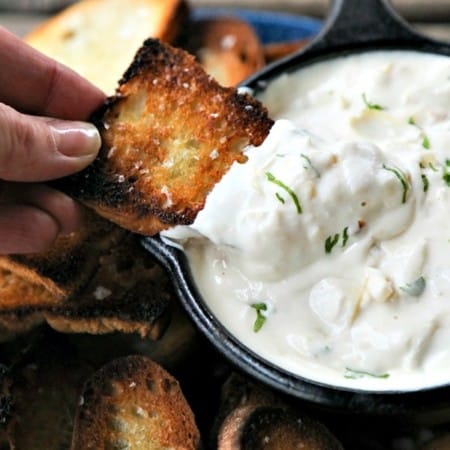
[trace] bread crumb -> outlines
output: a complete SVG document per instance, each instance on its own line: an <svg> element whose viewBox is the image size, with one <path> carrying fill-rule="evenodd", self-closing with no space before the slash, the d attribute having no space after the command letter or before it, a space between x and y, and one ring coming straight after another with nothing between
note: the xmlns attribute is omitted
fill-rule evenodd
<svg viewBox="0 0 450 450"><path fill-rule="evenodd" d="M108 297L112 294L112 291L102 286L97 286L93 294L96 300L103 300Z"/></svg>
<svg viewBox="0 0 450 450"><path fill-rule="evenodd" d="M161 189L161 193L165 195L166 197L166 201L164 205L162 206L165 208L171 207L173 204L172 198L169 190L167 186L165 184Z"/></svg>
<svg viewBox="0 0 450 450"><path fill-rule="evenodd" d="M229 34L223 37L220 44L222 49L229 49L233 48L236 44L237 38L235 35Z"/></svg>
<svg viewBox="0 0 450 450"><path fill-rule="evenodd" d="M107 154L107 159L109 159L113 157L116 151L116 146L115 148L114 146L110 148Z"/></svg>
<svg viewBox="0 0 450 450"><path fill-rule="evenodd" d="M148 415L146 411L141 407L140 406L136 406L134 409L134 413L136 416L145 418L149 416Z"/></svg>

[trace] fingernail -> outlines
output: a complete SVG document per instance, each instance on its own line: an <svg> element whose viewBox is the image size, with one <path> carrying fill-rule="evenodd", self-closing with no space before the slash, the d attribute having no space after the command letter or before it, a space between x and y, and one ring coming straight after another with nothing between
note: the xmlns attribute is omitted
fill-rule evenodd
<svg viewBox="0 0 450 450"><path fill-rule="evenodd" d="M54 121L48 124L55 140L58 151L65 156L74 157L80 157L84 159L88 158L95 159L101 144L101 139L98 130L91 124L84 122L58 121Z"/></svg>

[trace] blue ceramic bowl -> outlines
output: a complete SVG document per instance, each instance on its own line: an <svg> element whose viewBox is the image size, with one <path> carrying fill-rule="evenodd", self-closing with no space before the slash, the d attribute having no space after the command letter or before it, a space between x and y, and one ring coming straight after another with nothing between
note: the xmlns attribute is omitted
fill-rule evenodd
<svg viewBox="0 0 450 450"><path fill-rule="evenodd" d="M218 17L236 17L245 21L251 24L263 44L294 41L313 37L320 31L321 23L319 20L312 18L298 15L268 11L257 11L245 9L215 8L198 8L193 11L193 16L194 20L208 19Z"/></svg>

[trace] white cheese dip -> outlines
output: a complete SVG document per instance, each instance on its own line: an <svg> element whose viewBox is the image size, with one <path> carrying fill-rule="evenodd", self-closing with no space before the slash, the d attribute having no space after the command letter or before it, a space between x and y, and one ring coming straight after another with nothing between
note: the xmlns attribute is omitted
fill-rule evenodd
<svg viewBox="0 0 450 450"><path fill-rule="evenodd" d="M410 390L450 382L450 58L413 52L381 51L343 57L319 63L273 80L260 98L277 121L262 146L246 148L247 163L234 165L208 196L205 207L190 227L178 227L163 234L164 238L183 247L189 260L195 281L208 307L233 335L262 357L288 371L325 384L369 390Z"/></svg>

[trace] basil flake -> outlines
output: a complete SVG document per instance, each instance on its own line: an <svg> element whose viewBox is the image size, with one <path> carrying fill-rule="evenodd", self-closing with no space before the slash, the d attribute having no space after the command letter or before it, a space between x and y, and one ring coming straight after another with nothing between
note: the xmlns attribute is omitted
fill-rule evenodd
<svg viewBox="0 0 450 450"><path fill-rule="evenodd" d="M348 234L348 227L345 227L342 234L342 247L345 247L347 243L349 237Z"/></svg>
<svg viewBox="0 0 450 450"><path fill-rule="evenodd" d="M267 311L267 305L264 303L254 303L256 304L251 304L251 307L255 309L256 311L257 316L253 326L253 331L256 332L260 331L266 320L266 316L261 312L263 311Z"/></svg>
<svg viewBox="0 0 450 450"><path fill-rule="evenodd" d="M384 164L383 165L383 169L387 170L387 171L391 172L397 177L401 184L403 189L402 200L402 204L406 202L407 194L410 188L410 186L407 180L406 176L400 169L396 168L389 167Z"/></svg>
<svg viewBox="0 0 450 450"><path fill-rule="evenodd" d="M344 375L345 378L352 379L358 379L366 376L375 378L379 378L384 379L389 377L390 375L387 373L383 373L379 374L373 373L366 371L354 369L347 367L345 369L346 371Z"/></svg>
<svg viewBox="0 0 450 450"><path fill-rule="evenodd" d="M302 153L300 156L304 159L307 165L308 166L304 166L305 169L309 168L314 172L318 179L319 177L320 179L320 173L317 168L313 165L309 157L306 155Z"/></svg>
<svg viewBox="0 0 450 450"><path fill-rule="evenodd" d="M269 182L270 182L280 187L286 191L292 199L295 205L298 214L302 214L302 209L298 198L294 191L277 178L271 173L270 172L266 172L266 176Z"/></svg>
<svg viewBox="0 0 450 450"><path fill-rule="evenodd" d="M363 101L367 108L371 110L384 110L386 109L382 106L378 104L370 102L367 99L365 93L363 93L362 96Z"/></svg>
<svg viewBox="0 0 450 450"><path fill-rule="evenodd" d="M339 237L340 236L338 233L333 236L330 236L326 238L325 243L325 252L330 254L334 246L338 243Z"/></svg>
<svg viewBox="0 0 450 450"><path fill-rule="evenodd" d="M429 187L429 181L426 175L425 174L421 174L422 181L423 187L423 191L426 193L428 191Z"/></svg>
<svg viewBox="0 0 450 450"><path fill-rule="evenodd" d="M426 282L425 278L422 276L416 280L410 283L408 283L404 286L401 286L400 289L407 294L414 297L419 297L424 291L426 287Z"/></svg>
<svg viewBox="0 0 450 450"><path fill-rule="evenodd" d="M443 173L442 177L445 182L448 185L446 186L450 186L450 159L447 159L444 166L443 167Z"/></svg>

